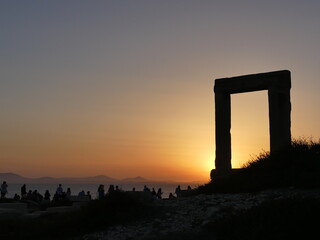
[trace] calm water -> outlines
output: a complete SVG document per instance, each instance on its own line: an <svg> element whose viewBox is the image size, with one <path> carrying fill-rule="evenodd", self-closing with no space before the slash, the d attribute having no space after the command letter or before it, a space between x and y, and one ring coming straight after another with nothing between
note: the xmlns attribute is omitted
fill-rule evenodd
<svg viewBox="0 0 320 240"><path fill-rule="evenodd" d="M161 186L163 193L163 198L167 198L169 196L170 192L174 193L177 186L180 185L182 189L187 189L188 184L193 188L198 186L200 184L176 183L147 183L147 185L150 189L155 188L156 192ZM86 192L89 191L94 199L97 197L97 190L99 184L62 184L63 190L66 191L68 187L71 189L71 195L78 195L79 192L83 190ZM53 196L59 184L26 184L27 191L32 190L37 190L40 194L44 195L45 191L48 189L52 197ZM142 191L145 183L128 183L126 184L118 184L119 188L125 191L131 191L134 186L137 191ZM20 191L22 184L12 184L8 183L8 193L7 197L9 198L13 197L15 193L20 195ZM110 185L105 184L105 190L107 191Z"/></svg>

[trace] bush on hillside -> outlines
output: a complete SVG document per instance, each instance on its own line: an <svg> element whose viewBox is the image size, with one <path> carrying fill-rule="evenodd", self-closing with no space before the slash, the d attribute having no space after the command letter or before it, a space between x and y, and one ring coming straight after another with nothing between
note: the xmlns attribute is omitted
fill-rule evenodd
<svg viewBox="0 0 320 240"><path fill-rule="evenodd" d="M254 159L246 163L244 167L232 173L227 177L220 179L213 179L209 184L199 187L198 191L207 193L220 192L231 192L254 191L270 188L293 187L301 187L305 188L314 187L320 187L320 141L316 142L301 138L292 142L291 146L278 152L271 154L268 152L263 152Z"/></svg>

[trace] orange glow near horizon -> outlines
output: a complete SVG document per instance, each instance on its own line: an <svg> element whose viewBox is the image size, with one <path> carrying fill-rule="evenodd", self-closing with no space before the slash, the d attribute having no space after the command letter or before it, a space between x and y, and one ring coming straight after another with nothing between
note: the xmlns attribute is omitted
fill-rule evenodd
<svg viewBox="0 0 320 240"><path fill-rule="evenodd" d="M62 177L81 177L99 175L105 175L116 178L121 178L142 176L148 179L161 181L170 180L187 182L192 181L208 181L210 172L214 167L214 116L203 118L193 114L187 109L179 109L181 116L168 115L161 118L163 111L150 112L143 118L136 116L127 121L122 118L117 119L121 124L106 126L100 118L96 118L95 124L79 131L81 124L67 124L68 130L55 136L47 128L39 129L28 129L14 137L8 133L6 141L1 144L7 150L3 152L3 165L10 165L13 172L30 177L41 177L45 176ZM232 168L242 167L244 163L264 150L269 150L268 115L267 91L232 94L231 116L232 156ZM205 109L212 113L214 109L213 101L208 99ZM168 102L171 108L176 110L175 103ZM11 164L13 159L22 159L15 164ZM32 134L32 141L27 140ZM13 151L16 147L20 151ZM150 110L149 105L144 106ZM46 143L41 139L47 139ZM210 96L213 98L213 91Z"/></svg>
<svg viewBox="0 0 320 240"><path fill-rule="evenodd" d="M258 91L254 92L235 94L231 95L231 112L232 110L231 119L231 128L232 150L232 168L240 168L247 162L263 151L269 151L269 128L268 105L267 91Z"/></svg>
<svg viewBox="0 0 320 240"><path fill-rule="evenodd" d="M318 105L320 98L319 64L320 60L319 2L315 1L305 4L295 1L289 4L272 0L257 4L223 1L185 1L182 8L181 1L142 1L96 1L94 5L88 1L71 1L62 5L58 0L47 3L43 1L22 1L18 4L12 1L3 1L0 8L2 31L0 42L0 113L0 173L11 172L30 177L79 177L105 175L115 178L121 178L141 176L153 180L191 181L208 180L211 171L215 166L215 119L213 86L215 79L289 69L292 78L291 101L292 105L291 124L292 137L320 137L320 114ZM268 99L266 91L231 95L232 168L237 168L264 150L269 151Z"/></svg>

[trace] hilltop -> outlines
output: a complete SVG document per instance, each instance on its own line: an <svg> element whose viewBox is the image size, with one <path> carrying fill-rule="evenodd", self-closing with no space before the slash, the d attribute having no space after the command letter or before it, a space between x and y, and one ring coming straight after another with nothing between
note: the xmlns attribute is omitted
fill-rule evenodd
<svg viewBox="0 0 320 240"><path fill-rule="evenodd" d="M291 145L287 148L272 154L268 152L264 152L259 155L247 163L243 168L233 172L231 172L229 176L221 179L215 179L208 184L200 187L199 191L206 193L222 193L251 192L269 189L292 187L299 188L320 188L320 142L309 141L305 139L298 139L293 141Z"/></svg>

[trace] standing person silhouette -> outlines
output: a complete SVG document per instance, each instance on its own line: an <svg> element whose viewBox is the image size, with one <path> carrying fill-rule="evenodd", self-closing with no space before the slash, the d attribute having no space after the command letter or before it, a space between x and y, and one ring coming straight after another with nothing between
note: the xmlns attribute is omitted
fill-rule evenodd
<svg viewBox="0 0 320 240"><path fill-rule="evenodd" d="M157 192L157 197L158 199L162 199L162 195L163 193L161 188L159 188Z"/></svg>
<svg viewBox="0 0 320 240"><path fill-rule="evenodd" d="M48 190L46 190L44 196L45 201L46 200L50 200L50 197L51 195Z"/></svg>
<svg viewBox="0 0 320 240"><path fill-rule="evenodd" d="M66 196L69 200L71 196L71 191L70 186L69 188L67 188Z"/></svg>
<svg viewBox="0 0 320 240"><path fill-rule="evenodd" d="M152 188L152 192L150 193L152 193L152 197L155 198L157 198L157 194L154 188Z"/></svg>
<svg viewBox="0 0 320 240"><path fill-rule="evenodd" d="M1 186L1 199L5 198L5 196L8 192L7 187L8 189L8 186L6 182L7 181L3 181L2 185Z"/></svg>
<svg viewBox="0 0 320 240"><path fill-rule="evenodd" d="M180 185L178 185L175 191L176 196L179 197L181 196L181 189Z"/></svg>
<svg viewBox="0 0 320 240"><path fill-rule="evenodd" d="M63 189L61 184L60 183L56 190L56 194L57 200L62 200L63 198Z"/></svg>
<svg viewBox="0 0 320 240"><path fill-rule="evenodd" d="M27 193L26 188L26 184L23 184L22 188L21 186L21 198L22 198L26 197Z"/></svg>
<svg viewBox="0 0 320 240"><path fill-rule="evenodd" d="M98 192L97 190L98 194L98 198L99 200L103 200L105 196L105 194L104 185L102 184L100 184L98 188Z"/></svg>

